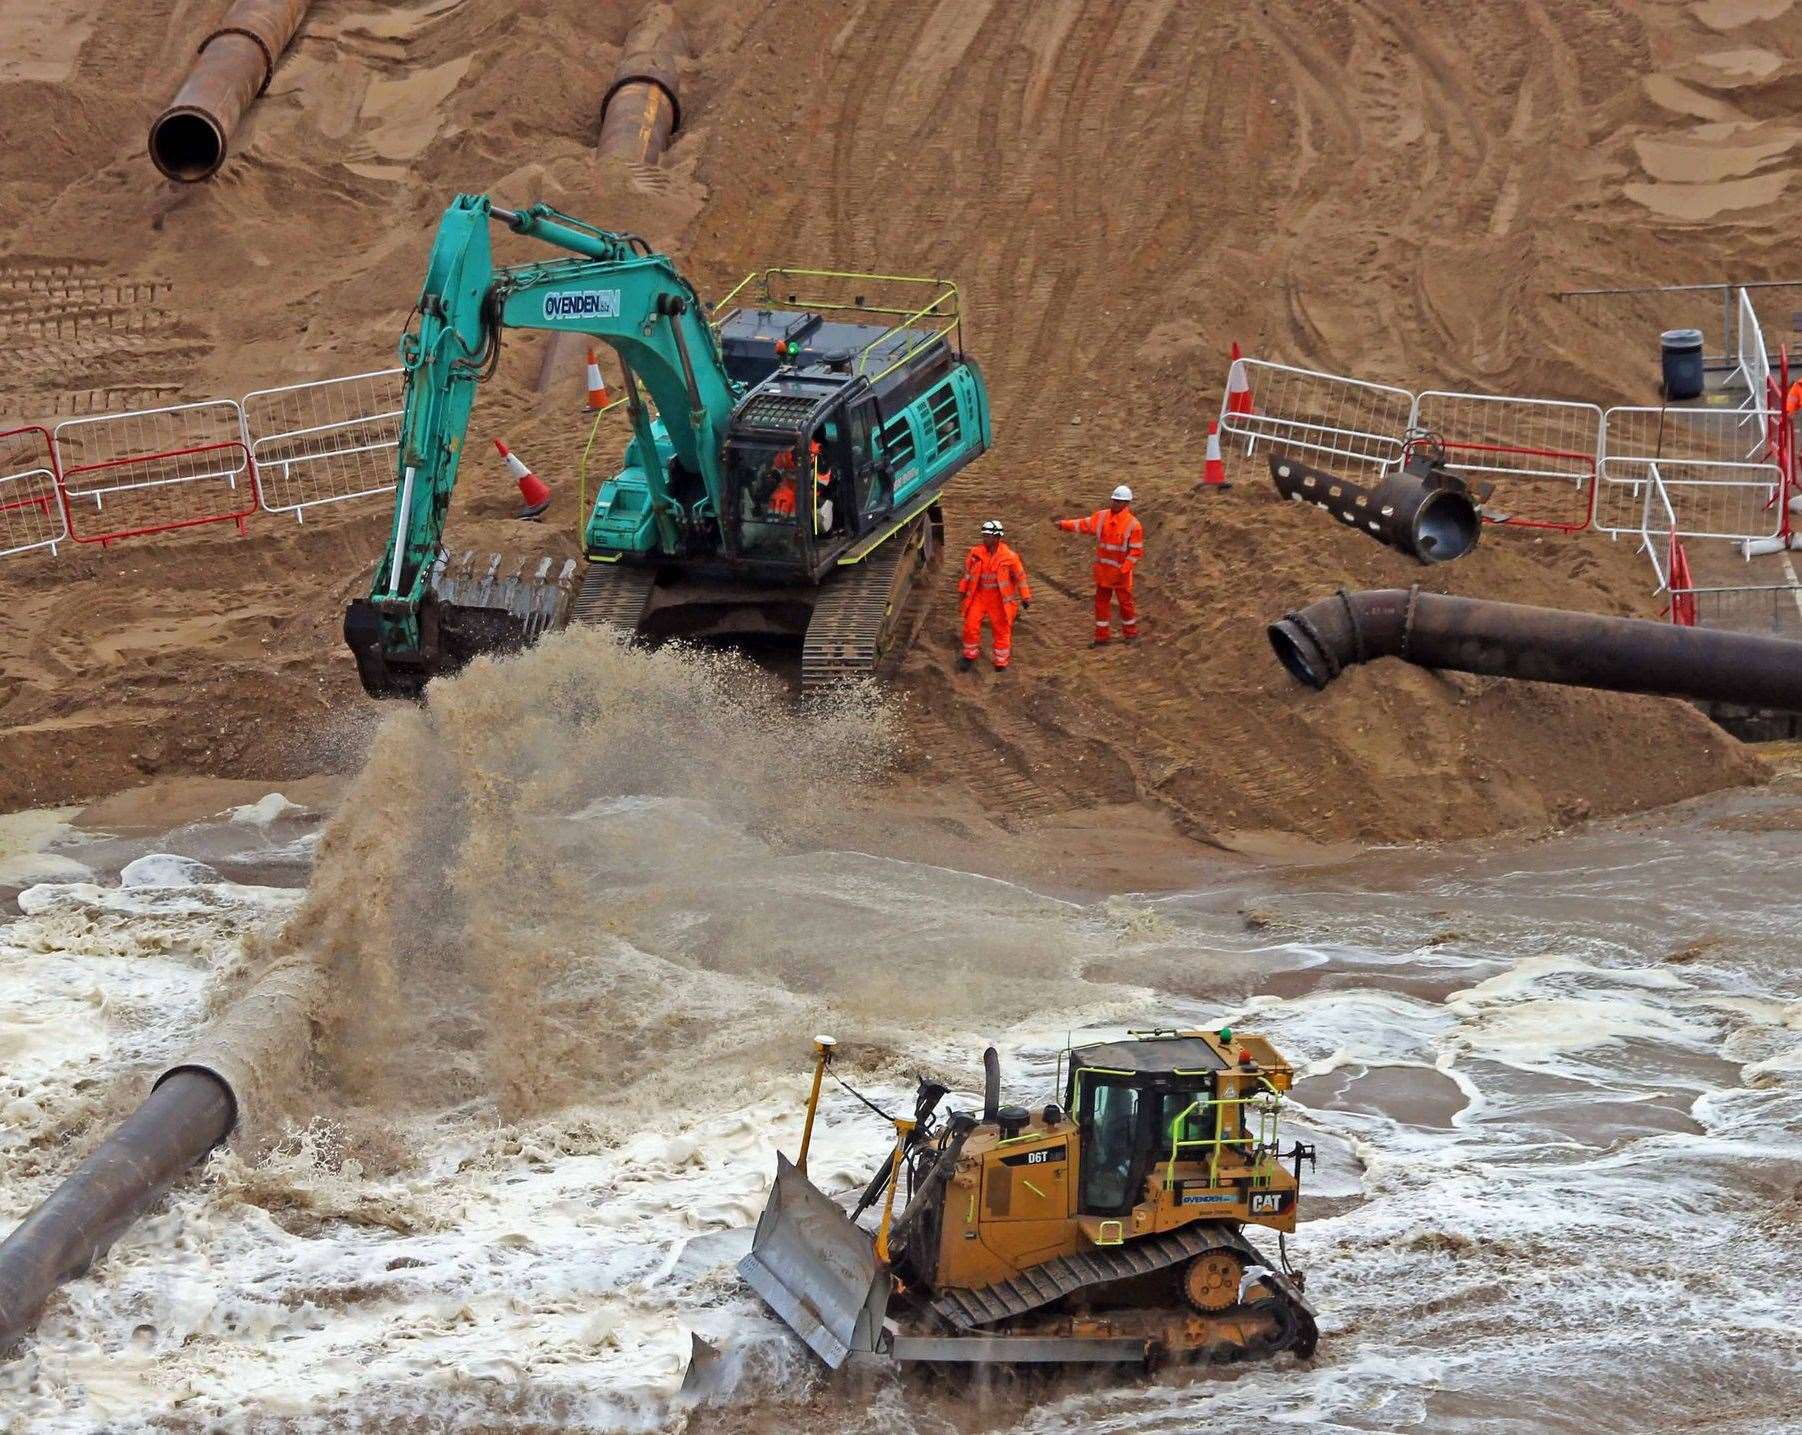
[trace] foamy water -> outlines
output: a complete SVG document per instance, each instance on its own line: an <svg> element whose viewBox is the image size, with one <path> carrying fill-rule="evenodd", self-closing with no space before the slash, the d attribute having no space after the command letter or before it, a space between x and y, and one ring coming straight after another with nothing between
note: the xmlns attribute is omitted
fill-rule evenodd
<svg viewBox="0 0 1802 1435"><path fill-rule="evenodd" d="M1242 1431L1251 1423L1320 1431L1794 1430L1802 1295L1802 1017L1792 945L1802 924L1802 839L1719 829L1712 819L1780 799L1741 793L1669 815L1526 846L1384 852L1325 869L1253 874L1178 896L1075 903L964 873L807 844L753 777L711 793L720 773L637 766L590 730L559 762L589 765L563 788L510 789L498 828L466 775L431 784L406 756L346 803L401 793L419 822L383 869L366 805L317 842L317 819L269 800L149 844L73 847L88 877L31 886L0 936L0 1230L47 1192L200 1024L210 997L298 935L329 943L341 986L399 1001L390 1052L371 1055L369 1012L344 1016L291 1131L265 1154L216 1156L54 1303L0 1379L0 1406L20 1429L468 1430ZM982 1045L997 1042L1010 1100L1044 1100L1069 1031L1223 1020L1268 1032L1302 1072L1291 1131L1321 1151L1290 1251L1321 1310L1321 1356L1235 1371L960 1380L827 1376L735 1278L779 1148L795 1151L813 1031L835 1032L844 1077L888 1110L907 1110L916 1072L944 1079L974 1106ZM860 1189L892 1134L845 1090L829 1085L810 1166L827 1191ZM687 1410L676 1395L693 1333L727 1352L718 1404ZM403 750L488 760L447 714ZM758 731L698 723L693 733L731 769L758 747ZM315 910L350 853L370 895L364 912ZM301 880L319 852L313 895L220 877L236 868ZM521 874L483 913L469 911L472 882ZM396 881L436 861L419 907ZM497 975L496 931L523 980Z"/></svg>

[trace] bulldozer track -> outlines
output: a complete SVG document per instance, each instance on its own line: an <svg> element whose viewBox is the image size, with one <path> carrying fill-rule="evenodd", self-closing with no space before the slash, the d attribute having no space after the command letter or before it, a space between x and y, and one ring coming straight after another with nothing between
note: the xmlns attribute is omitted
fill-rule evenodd
<svg viewBox="0 0 1802 1435"><path fill-rule="evenodd" d="M804 697L822 693L837 685L873 676L882 658L894 647L892 640L902 621L915 574L932 559L931 520L923 514L905 534L891 539L868 558L836 576L821 589L803 641L801 687Z"/></svg>
<svg viewBox="0 0 1802 1435"><path fill-rule="evenodd" d="M1195 1223L1161 1235L1106 1248L1099 1247L1030 1267L1017 1276L975 1289L945 1289L931 1302L933 1311L961 1330L967 1331L1015 1317L1061 1299L1077 1291L1165 1269L1210 1250L1231 1249L1242 1254L1247 1247L1230 1227L1214 1223Z"/></svg>
<svg viewBox="0 0 1802 1435"><path fill-rule="evenodd" d="M657 571L647 567L626 567L616 564L589 563L570 615L570 622L587 625L614 627L629 635L635 632L648 602Z"/></svg>

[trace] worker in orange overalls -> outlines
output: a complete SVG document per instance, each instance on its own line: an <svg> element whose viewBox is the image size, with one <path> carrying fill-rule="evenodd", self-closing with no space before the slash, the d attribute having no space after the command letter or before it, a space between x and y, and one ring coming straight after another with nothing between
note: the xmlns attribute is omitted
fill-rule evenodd
<svg viewBox="0 0 1802 1435"><path fill-rule="evenodd" d="M1130 512L1131 489L1123 484L1114 489L1109 506L1081 519L1054 519L1055 526L1064 531L1095 535L1096 553L1093 569L1095 585L1095 635L1091 646L1102 647L1111 640L1112 608L1118 602L1123 639L1130 644L1138 638L1137 612L1132 589L1133 569L1143 555L1144 536L1142 523Z"/></svg>
<svg viewBox="0 0 1802 1435"><path fill-rule="evenodd" d="M981 542L968 552L957 590L962 594L962 652L959 662L960 671L970 669L980 655L981 626L986 619L992 630L993 664L996 671L1006 670L1011 662L1011 634L1016 607L1031 608L1032 596L1025 570L1017 554L1003 540L1003 527L997 519L982 523Z"/></svg>

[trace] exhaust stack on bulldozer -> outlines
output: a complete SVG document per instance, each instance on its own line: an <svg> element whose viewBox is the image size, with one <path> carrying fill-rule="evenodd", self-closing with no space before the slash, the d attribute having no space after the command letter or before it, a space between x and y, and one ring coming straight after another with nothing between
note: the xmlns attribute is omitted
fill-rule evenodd
<svg viewBox="0 0 1802 1435"><path fill-rule="evenodd" d="M992 1047L984 1113L936 1115L946 1088L922 1081L912 1118L896 1119L896 1141L850 1213L808 1181L804 1163L831 1041L820 1038L802 1152L794 1164L779 1153L776 1180L739 1273L763 1301L833 1370L855 1356L942 1363L1158 1363L1166 1359L1227 1360L1313 1354L1318 1334L1300 1275L1264 1257L1243 1234L1247 1226L1294 1231L1302 1165L1314 1151L1299 1142L1279 1152L1276 1123L1292 1071L1266 1039L1222 1028L1218 1031L1156 1031L1071 1049L1062 1106L1001 1106ZM857 1222L880 1199L883 1211L874 1233ZM910 1195L895 1211L904 1173Z"/></svg>

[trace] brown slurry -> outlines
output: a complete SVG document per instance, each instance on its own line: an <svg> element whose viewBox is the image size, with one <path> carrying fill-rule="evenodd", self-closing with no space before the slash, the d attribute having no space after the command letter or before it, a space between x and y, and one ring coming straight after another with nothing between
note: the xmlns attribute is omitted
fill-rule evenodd
<svg viewBox="0 0 1802 1435"><path fill-rule="evenodd" d="M1251 847L1273 830L1330 838L1418 838L1569 821L1757 778L1761 764L1680 705L1451 678L1381 663L1316 696L1290 686L1264 650L1263 622L1336 586L1408 582L1572 608L1654 614L1645 567L1626 544L1491 532L1473 560L1429 574L1272 498L1254 466L1235 460L1229 495L1192 491L1230 340L1258 354L1426 387L1481 388L1616 401L1649 397L1650 323L1551 299L1563 286L1777 274L1789 228L1783 193L1802 69L1786 17L1732 4L1337 2L802 0L756 7L701 0L683 10L698 56L684 87L685 128L654 172L595 160L598 94L637 8L630 1L322 0L215 183L175 191L142 156L143 124L172 90L208 8L188 0L24 2L0 18L0 122L38 138L0 161L0 409L35 420L130 402L203 397L381 365L413 297L436 214L458 188L553 202L669 246L710 292L765 262L950 274L968 295L967 338L993 388L997 449L960 481L947 504L955 541L990 513L1006 519L1040 591L1009 675L952 673L953 600L944 582L899 676L916 754L903 780L969 794L1006 822L1050 820L1103 803L1151 803L1190 833ZM342 603L371 567L386 520L367 508L306 523L264 520L246 541L220 531L0 563L0 719L9 743L0 806L92 795L159 773L278 777L354 764L370 724L336 634ZM452 545L570 552L580 376L544 405L526 396L538 342L517 340L472 435L502 434L558 486L553 531L510 524L512 493L490 465L472 464L453 517ZM1086 554L1044 520L1091 507L1122 478L1138 489L1151 543L1140 586L1150 636L1137 652L1086 649Z"/></svg>

